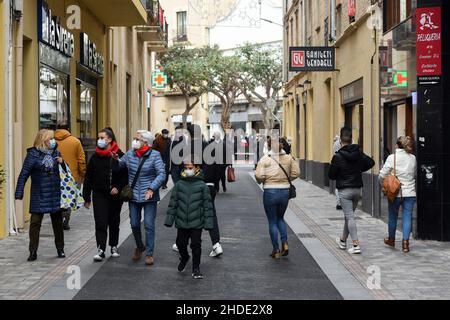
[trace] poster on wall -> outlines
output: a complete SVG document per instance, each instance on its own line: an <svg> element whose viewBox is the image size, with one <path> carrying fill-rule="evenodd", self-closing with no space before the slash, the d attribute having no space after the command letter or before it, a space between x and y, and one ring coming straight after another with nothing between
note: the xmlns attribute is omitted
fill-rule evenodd
<svg viewBox="0 0 450 320"><path fill-rule="evenodd" d="M417 74L419 84L426 85L431 85L440 84L442 72L442 24L441 7L427 7L423 8L417 8L416 13L417 51Z"/></svg>

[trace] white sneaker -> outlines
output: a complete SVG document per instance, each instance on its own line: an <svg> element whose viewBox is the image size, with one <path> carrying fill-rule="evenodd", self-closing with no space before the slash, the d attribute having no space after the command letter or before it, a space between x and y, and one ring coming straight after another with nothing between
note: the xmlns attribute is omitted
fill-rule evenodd
<svg viewBox="0 0 450 320"><path fill-rule="evenodd" d="M350 254L361 254L361 249L359 245L357 246L351 246L353 247L349 249L348 252Z"/></svg>
<svg viewBox="0 0 450 320"><path fill-rule="evenodd" d="M172 249L173 251L179 253L179 250L176 244L173 244Z"/></svg>
<svg viewBox="0 0 450 320"><path fill-rule="evenodd" d="M116 247L112 247L111 250L111 257L115 258L119 258L120 256L119 251L118 253L118 248Z"/></svg>
<svg viewBox="0 0 450 320"><path fill-rule="evenodd" d="M223 254L223 249L220 244L221 243L216 243L213 247L213 249L210 254L210 257L218 257Z"/></svg>
<svg viewBox="0 0 450 320"><path fill-rule="evenodd" d="M95 262L102 262L104 259L105 258L105 254L103 250L99 249L98 248L98 252L93 258Z"/></svg>
<svg viewBox="0 0 450 320"><path fill-rule="evenodd" d="M339 249L344 250L348 249L347 248L347 243L342 241L340 237L337 237L335 240L338 245Z"/></svg>

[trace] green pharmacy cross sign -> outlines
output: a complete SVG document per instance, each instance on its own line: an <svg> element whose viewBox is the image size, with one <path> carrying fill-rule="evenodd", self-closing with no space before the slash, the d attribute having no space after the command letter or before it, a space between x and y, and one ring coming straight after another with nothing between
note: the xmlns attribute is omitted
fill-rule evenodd
<svg viewBox="0 0 450 320"><path fill-rule="evenodd" d="M408 87L408 75L407 71L397 71L394 73L393 80L394 84L398 87L405 88L403 87Z"/></svg>
<svg viewBox="0 0 450 320"><path fill-rule="evenodd" d="M153 88L158 89L165 89L168 83L168 79L167 75L163 72L159 70L158 70L154 72L152 76L152 84Z"/></svg>

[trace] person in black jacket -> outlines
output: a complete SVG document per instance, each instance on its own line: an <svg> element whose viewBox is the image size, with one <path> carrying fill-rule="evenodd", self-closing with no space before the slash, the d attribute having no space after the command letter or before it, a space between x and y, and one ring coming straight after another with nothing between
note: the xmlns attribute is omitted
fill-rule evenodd
<svg viewBox="0 0 450 320"><path fill-rule="evenodd" d="M162 137L164 141L164 149L162 153L161 154L163 161L165 165L166 173L166 178L165 182L162 187L162 189L167 189L167 185L170 173L170 165L171 159L170 154L171 148L170 150L171 144L171 140L169 136L169 132L167 129L163 129L162 132Z"/></svg>
<svg viewBox="0 0 450 320"><path fill-rule="evenodd" d="M119 196L121 191L128 183L128 173L126 167L117 171L112 171L112 153L119 154L119 157L123 157L124 153L119 148L116 141L114 133L111 128L106 128L99 132L96 152L89 161L83 189L83 195L85 202L85 207L89 210L92 200L93 204L98 252L94 257L94 262L101 262L105 257L106 245L109 226L109 244L111 247L111 256L115 258L120 256L117 248L119 239L120 216L123 203Z"/></svg>
<svg viewBox="0 0 450 320"><path fill-rule="evenodd" d="M359 145L352 144L352 129L345 127L341 129L341 138L342 148L334 155L329 170L329 178L336 181L336 187L338 191L345 217L344 231L342 237L338 237L336 241L342 251L347 249L347 239L350 234L354 245L347 251L351 254L360 254L361 250L358 239L355 218L355 211L359 202L363 185L362 173L371 169L375 165L375 161L361 151Z"/></svg>
<svg viewBox="0 0 450 320"><path fill-rule="evenodd" d="M198 125L188 125L187 132L188 130L190 138L185 149L190 151L190 155L185 154L184 157L192 156L200 167L204 175L204 181L209 189L213 207L213 215L214 228L209 231L213 248L210 254L210 257L220 257L223 253L223 249L220 243L220 233L216 211L215 204L216 190L215 185L220 182L223 165L223 161L205 161L204 155L203 153L209 144L202 138L201 129ZM175 243L172 247L174 251L179 251ZM212 155L215 160L215 154L213 150Z"/></svg>

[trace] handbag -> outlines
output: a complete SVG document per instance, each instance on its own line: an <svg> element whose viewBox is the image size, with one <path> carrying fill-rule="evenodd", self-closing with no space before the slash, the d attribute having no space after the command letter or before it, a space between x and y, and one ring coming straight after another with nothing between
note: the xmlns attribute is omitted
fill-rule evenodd
<svg viewBox="0 0 450 320"><path fill-rule="evenodd" d="M227 173L227 181L231 183L236 181L235 170L231 165L229 168L228 166Z"/></svg>
<svg viewBox="0 0 450 320"><path fill-rule="evenodd" d="M78 189L78 185L73 176L67 163L59 164L59 174L61 182L60 181L61 199L61 209L68 210L77 210L81 208L84 204L84 200L80 189Z"/></svg>
<svg viewBox="0 0 450 320"><path fill-rule="evenodd" d="M134 197L133 190L136 185L138 179L143 166L147 158L149 158L151 154L151 150L149 155L142 158L141 160L135 176L131 185L132 186L128 185L123 188L120 194L120 200L125 201L123 202L128 202L132 201Z"/></svg>
<svg viewBox="0 0 450 320"><path fill-rule="evenodd" d="M394 202L395 200L398 196L401 191L401 187L402 185L400 181L396 175L396 154L394 154L394 167L393 174L390 175L383 180L383 184L382 191L386 197L387 197L390 202Z"/></svg>
<svg viewBox="0 0 450 320"><path fill-rule="evenodd" d="M282 170L286 176L288 180L290 185L289 192L289 199L293 199L296 198L297 195L296 188L292 183L290 177L286 171L283 167L279 162L272 158L279 166Z"/></svg>

